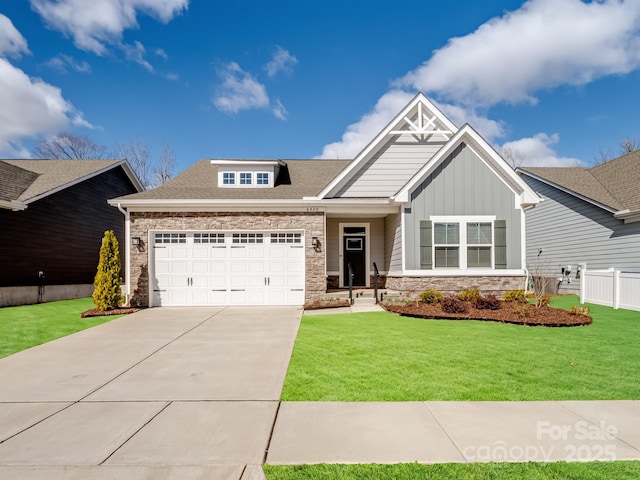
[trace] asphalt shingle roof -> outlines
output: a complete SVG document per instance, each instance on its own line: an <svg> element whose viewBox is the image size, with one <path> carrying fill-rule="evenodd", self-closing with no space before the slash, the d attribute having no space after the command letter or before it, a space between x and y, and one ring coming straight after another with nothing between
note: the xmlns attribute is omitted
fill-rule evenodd
<svg viewBox="0 0 640 480"><path fill-rule="evenodd" d="M298 199L309 196L315 196L349 164L351 160L284 160L285 165L280 167L280 172L273 188L248 188L218 187L218 165L211 164L211 160L200 160L170 181L160 187L139 193L121 197L117 200L160 200L237 199L259 200Z"/></svg>
<svg viewBox="0 0 640 480"><path fill-rule="evenodd" d="M563 168L557 167L521 167L520 170L526 171L578 194L591 199L599 203L619 211L628 209L632 211L640 209L640 149L605 163L590 168L572 167Z"/></svg>
<svg viewBox="0 0 640 480"><path fill-rule="evenodd" d="M0 191L4 189L14 192L26 186L17 197L10 199L25 202L40 195L78 180L112 166L122 160L1 160L0 162L5 170L0 175ZM33 179L27 186L26 178ZM21 172L29 172L29 176Z"/></svg>
<svg viewBox="0 0 640 480"><path fill-rule="evenodd" d="M36 173L0 160L0 200L5 201L13 201L18 200L23 193L35 182L39 175Z"/></svg>

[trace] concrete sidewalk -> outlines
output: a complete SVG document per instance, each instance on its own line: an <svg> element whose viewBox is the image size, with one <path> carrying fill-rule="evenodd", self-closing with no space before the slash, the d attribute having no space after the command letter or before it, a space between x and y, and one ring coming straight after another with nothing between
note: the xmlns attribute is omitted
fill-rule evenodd
<svg viewBox="0 0 640 480"><path fill-rule="evenodd" d="M356 403L322 402L282 402L269 448L266 464L356 463L437 463L559 461L640 460L640 401L561 401L557 402L378 402Z"/></svg>

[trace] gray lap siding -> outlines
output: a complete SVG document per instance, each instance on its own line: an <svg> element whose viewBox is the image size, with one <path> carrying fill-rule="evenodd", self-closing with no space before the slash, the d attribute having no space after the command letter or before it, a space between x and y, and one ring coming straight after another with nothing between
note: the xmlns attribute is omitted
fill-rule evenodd
<svg viewBox="0 0 640 480"><path fill-rule="evenodd" d="M131 305L149 306L149 250L148 239L150 230L168 230L179 231L183 230L222 231L240 230L251 231L296 230L305 229L305 269L306 273L305 288L305 302L320 297L326 292L326 280L323 248L325 244L324 217L322 213L231 213L209 212L131 212L130 216L131 236L143 238L144 244L139 250L132 246L131 253ZM311 245L312 237L318 237L321 247L317 252Z"/></svg>

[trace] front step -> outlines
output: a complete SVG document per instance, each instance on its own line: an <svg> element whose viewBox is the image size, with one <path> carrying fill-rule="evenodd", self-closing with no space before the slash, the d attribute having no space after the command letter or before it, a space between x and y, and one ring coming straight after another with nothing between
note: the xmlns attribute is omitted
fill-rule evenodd
<svg viewBox="0 0 640 480"><path fill-rule="evenodd" d="M359 288L354 288L353 293L354 305L362 300L362 304L375 304L374 291L373 289ZM348 289L341 289L339 290L331 290L326 293L324 297L325 299L336 298L349 298L349 293ZM397 297L401 296L399 292L393 290L383 289L378 289L378 295L380 299L381 294L383 298Z"/></svg>

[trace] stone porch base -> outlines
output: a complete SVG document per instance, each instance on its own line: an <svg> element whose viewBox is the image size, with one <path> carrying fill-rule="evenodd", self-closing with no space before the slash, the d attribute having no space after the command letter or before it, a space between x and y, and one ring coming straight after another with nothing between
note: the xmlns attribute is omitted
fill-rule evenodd
<svg viewBox="0 0 640 480"><path fill-rule="evenodd" d="M444 276L414 277L407 276L403 277L386 277L386 288L401 292L404 296L412 299L416 298L422 292L429 289L439 290L444 296L449 295L456 294L463 290L470 288L475 287L484 295L491 294L501 297L506 291L511 290L524 289L525 275L521 276Z"/></svg>

